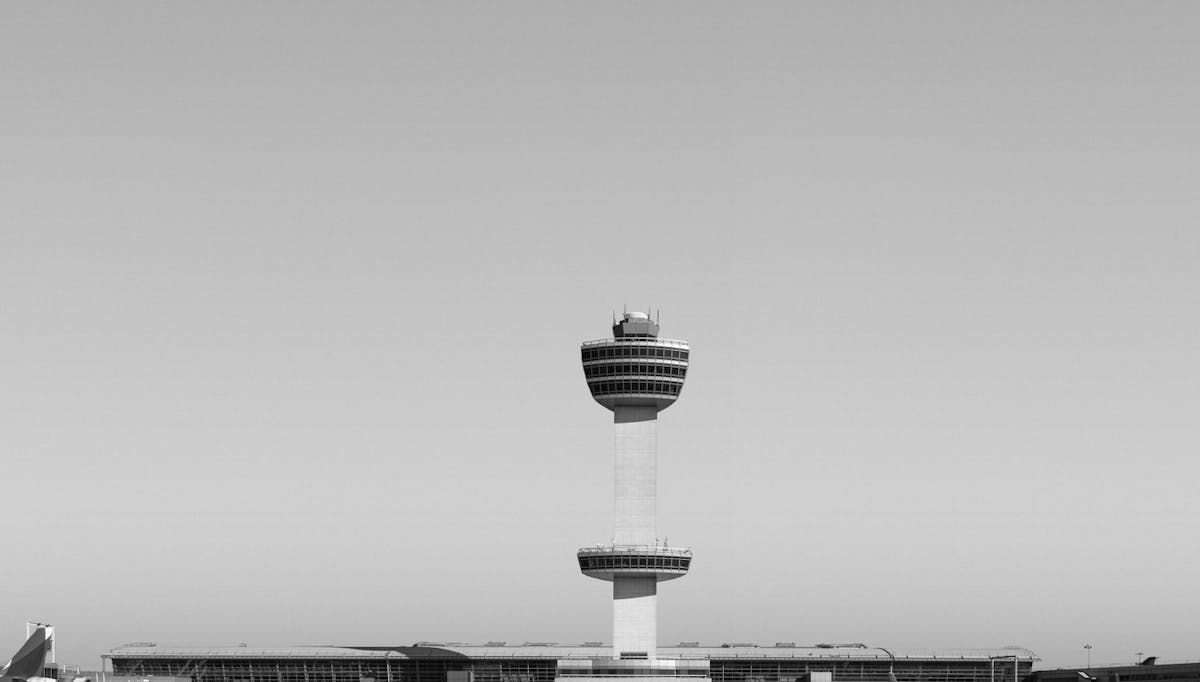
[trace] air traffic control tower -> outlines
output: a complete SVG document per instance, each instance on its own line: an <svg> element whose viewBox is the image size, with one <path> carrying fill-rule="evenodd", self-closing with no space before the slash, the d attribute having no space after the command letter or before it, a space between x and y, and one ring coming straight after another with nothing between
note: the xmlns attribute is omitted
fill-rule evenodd
<svg viewBox="0 0 1200 682"><path fill-rule="evenodd" d="M684 341L658 338L659 325L643 313L630 312L613 325L613 339L584 342L581 349L583 369L592 398L613 412L615 435L615 527L611 544L583 548L576 554L582 574L613 583L613 658L657 661L657 583L686 575L692 557L690 549L668 547L656 530L656 429L658 413L673 404L681 394L689 362L689 345Z"/></svg>

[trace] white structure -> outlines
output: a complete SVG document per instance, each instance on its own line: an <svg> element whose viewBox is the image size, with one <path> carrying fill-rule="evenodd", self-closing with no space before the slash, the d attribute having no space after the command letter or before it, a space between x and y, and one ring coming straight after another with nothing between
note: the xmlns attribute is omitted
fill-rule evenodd
<svg viewBox="0 0 1200 682"><path fill-rule="evenodd" d="M691 550L667 547L659 538L656 527L656 429L658 412L671 405L681 393L689 361L688 342L658 338L659 326L645 314L634 312L613 324L613 339L585 342L581 349L584 372L593 398L614 413L615 434L615 520L612 544L581 549L577 554L581 570L585 575L613 582L613 658L657 660L657 629L656 595L658 582L679 577L687 573L691 559Z"/></svg>

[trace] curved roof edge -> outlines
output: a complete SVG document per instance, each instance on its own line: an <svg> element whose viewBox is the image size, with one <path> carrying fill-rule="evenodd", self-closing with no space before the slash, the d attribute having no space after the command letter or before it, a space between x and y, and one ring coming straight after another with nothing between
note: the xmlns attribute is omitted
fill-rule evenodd
<svg viewBox="0 0 1200 682"><path fill-rule="evenodd" d="M102 658L374 658L413 659L446 658L523 658L540 659L598 658L611 657L611 647L601 646L549 645L507 646L459 645L426 645L422 646L370 647L340 646L250 647L236 646L214 647L124 646L113 649ZM803 646L685 646L659 646L659 655L663 658L692 659L746 659L889 660L888 655L877 649ZM890 649L897 661L912 660L984 660L1016 656L1019 660L1040 661L1040 657L1027 648L1011 646L991 649Z"/></svg>

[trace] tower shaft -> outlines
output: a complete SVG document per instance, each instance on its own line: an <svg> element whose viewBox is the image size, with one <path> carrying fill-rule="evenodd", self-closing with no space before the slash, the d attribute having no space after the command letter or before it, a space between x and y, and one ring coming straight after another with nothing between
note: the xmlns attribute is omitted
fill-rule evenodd
<svg viewBox="0 0 1200 682"><path fill-rule="evenodd" d="M653 546L657 542L656 519L656 442L657 408L653 406L617 406L614 411L615 449L614 510L615 514L614 545Z"/></svg>
<svg viewBox="0 0 1200 682"><path fill-rule="evenodd" d="M639 658L643 656L649 660L657 660L657 576L618 576L613 579L613 648L614 658Z"/></svg>
<svg viewBox="0 0 1200 682"><path fill-rule="evenodd" d="M617 406L614 410L615 452L614 506L614 545L649 549L657 545L656 510L657 408L653 406ZM644 656L650 660L656 660L657 626L657 577L653 575L624 575L613 578L613 656L619 658Z"/></svg>

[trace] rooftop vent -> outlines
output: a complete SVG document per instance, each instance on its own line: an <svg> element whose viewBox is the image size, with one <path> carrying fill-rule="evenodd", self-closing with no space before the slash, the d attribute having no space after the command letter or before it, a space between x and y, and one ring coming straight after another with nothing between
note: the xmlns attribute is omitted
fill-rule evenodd
<svg viewBox="0 0 1200 682"><path fill-rule="evenodd" d="M502 647L507 645L506 641L488 641L485 646L494 647Z"/></svg>
<svg viewBox="0 0 1200 682"><path fill-rule="evenodd" d="M698 641L686 641L684 642L679 642L678 647L685 648L698 648L700 645Z"/></svg>
<svg viewBox="0 0 1200 682"><path fill-rule="evenodd" d="M754 643L724 643L720 646L723 648L757 648L758 645Z"/></svg>
<svg viewBox="0 0 1200 682"><path fill-rule="evenodd" d="M776 642L774 646L777 648L796 648L796 642Z"/></svg>
<svg viewBox="0 0 1200 682"><path fill-rule="evenodd" d="M600 641L585 641L581 646L590 647L600 647L604 645L604 643Z"/></svg>

